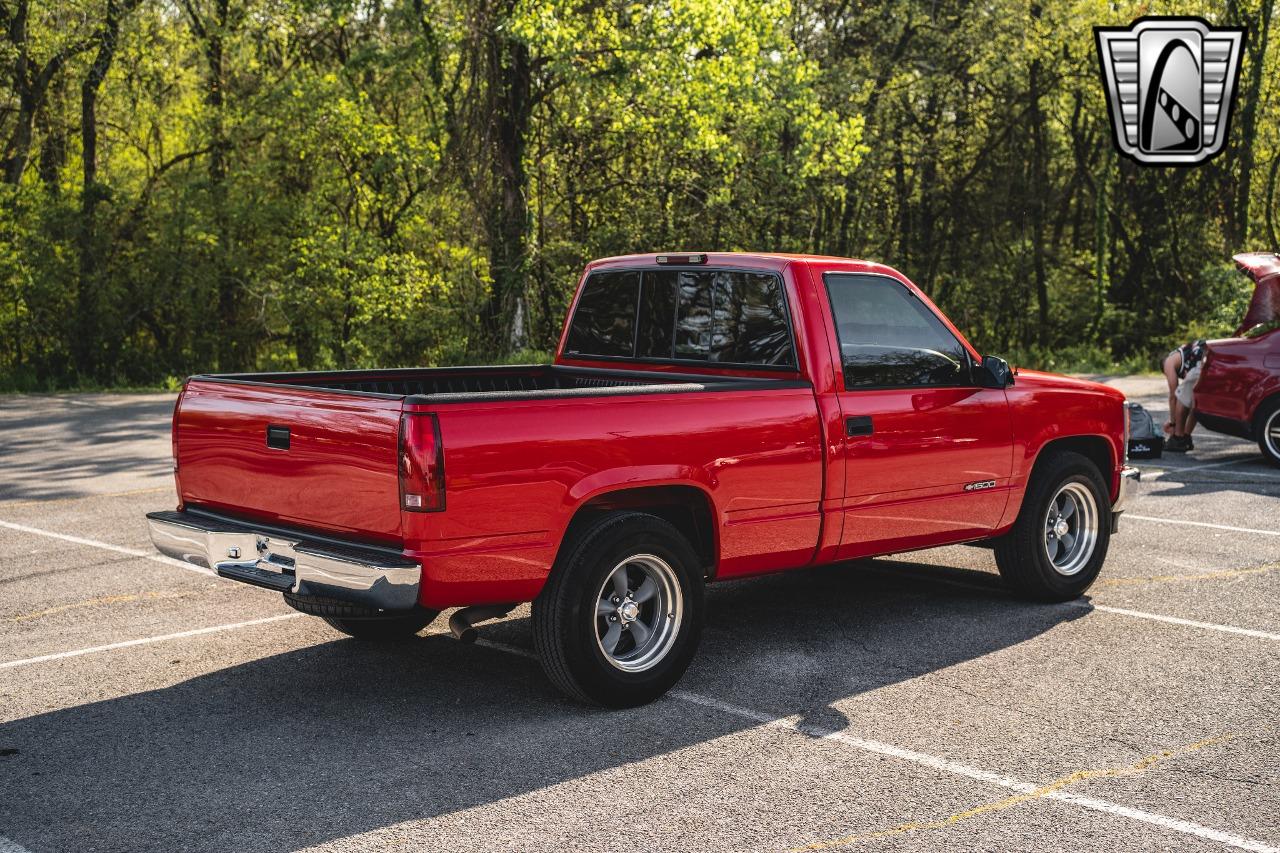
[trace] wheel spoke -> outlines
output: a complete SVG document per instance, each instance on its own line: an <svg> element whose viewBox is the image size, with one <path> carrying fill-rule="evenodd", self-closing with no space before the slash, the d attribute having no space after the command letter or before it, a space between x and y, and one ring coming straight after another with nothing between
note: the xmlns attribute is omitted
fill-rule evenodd
<svg viewBox="0 0 1280 853"><path fill-rule="evenodd" d="M618 645L622 632L619 623L614 622L610 624L605 636L601 639L601 643L607 654L613 655Z"/></svg>
<svg viewBox="0 0 1280 853"><path fill-rule="evenodd" d="M616 612L616 607L608 599L600 599L597 603L596 612L597 616L605 616L605 617Z"/></svg>
<svg viewBox="0 0 1280 853"><path fill-rule="evenodd" d="M1076 540L1075 535L1071 533L1066 533L1059 538L1059 542L1062 548L1069 554Z"/></svg>
<svg viewBox="0 0 1280 853"><path fill-rule="evenodd" d="M1062 518L1067 519L1071 518L1074 514L1076 510L1076 503L1074 499L1069 498L1064 493L1063 497Z"/></svg>
<svg viewBox="0 0 1280 853"><path fill-rule="evenodd" d="M1055 537L1051 537L1046 540L1046 546L1049 557L1051 561L1057 558L1056 557L1059 549L1059 540Z"/></svg>
<svg viewBox="0 0 1280 853"><path fill-rule="evenodd" d="M635 592L632 597L635 602L640 603L644 603L654 596L658 590L658 586L652 577L646 575L645 580Z"/></svg>
<svg viewBox="0 0 1280 853"><path fill-rule="evenodd" d="M628 585L627 569L625 565L617 570L611 579L614 593L620 599L625 598L628 591L627 585Z"/></svg>
<svg viewBox="0 0 1280 853"><path fill-rule="evenodd" d="M636 648L641 648L651 635L650 629L641 621L637 620L629 624L629 630L634 639Z"/></svg>

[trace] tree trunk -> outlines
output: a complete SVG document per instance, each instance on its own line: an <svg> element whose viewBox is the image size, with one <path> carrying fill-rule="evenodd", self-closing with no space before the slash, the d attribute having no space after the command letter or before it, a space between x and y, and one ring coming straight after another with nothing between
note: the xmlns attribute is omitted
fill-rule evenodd
<svg viewBox="0 0 1280 853"><path fill-rule="evenodd" d="M98 33L98 50L81 87L82 188L80 201L78 241L79 245L78 283L76 303L76 337L72 344L73 356L78 374L83 378L96 376L100 367L96 352L99 341L98 319L101 308L102 261L98 249L100 242L97 232L96 213L98 204L106 196L97 179L97 104L100 88L112 63L117 46L120 20L126 9L121 9L116 0L107 0L106 17Z"/></svg>
<svg viewBox="0 0 1280 853"><path fill-rule="evenodd" d="M1239 178L1236 184L1236 197L1231 216L1231 232L1229 238L1233 246L1245 248L1249 238L1251 185L1255 160L1256 131L1258 116L1258 107L1263 95L1263 79L1273 6L1271 0L1260 0L1260 25L1250 28L1249 36L1257 36L1247 39L1246 47L1249 51L1251 60L1247 97L1243 103L1239 120L1241 126L1237 133L1237 139L1241 140L1239 150Z"/></svg>
<svg viewBox="0 0 1280 853"><path fill-rule="evenodd" d="M1050 311L1045 253L1045 227L1046 197L1049 191L1046 159L1045 122L1041 101L1042 97L1041 66L1039 59L1033 59L1030 66L1029 84L1030 114L1033 148L1032 154L1030 192L1030 207L1032 230L1033 270L1038 307L1038 322L1037 339L1041 348L1048 348L1050 341ZM1041 7L1037 4L1031 4L1031 18L1037 21L1041 16Z"/></svg>
<svg viewBox="0 0 1280 853"><path fill-rule="evenodd" d="M488 110L492 131L488 146L491 174L496 182L493 200L486 206L490 269L493 285L482 315L485 344L492 355L503 356L521 344L516 338L514 320L518 310L523 310L529 221L528 184L524 160L529 136L532 107L532 69L528 46L505 33L504 15L495 17L487 34L488 50Z"/></svg>
<svg viewBox="0 0 1280 853"><path fill-rule="evenodd" d="M212 146L209 164L209 177L213 217L218 240L215 250L217 313L221 330L217 348L220 369L243 370L251 367L252 358L240 320L240 294L231 266L233 237L227 199L227 144L225 132L225 93L224 40L229 19L229 0L215 0L215 24L208 32L206 51L209 67L207 103L211 111L211 126Z"/></svg>
<svg viewBox="0 0 1280 853"><path fill-rule="evenodd" d="M18 0L13 13L9 18L5 37L15 54L11 82L18 101L14 128L6 141L0 167L5 183L15 185L20 182L29 162L34 136L34 125L37 114L44 102L50 85L60 72L69 58L91 48L97 39L74 42L53 55L38 71L32 64L29 53L29 35L28 30L29 0Z"/></svg>

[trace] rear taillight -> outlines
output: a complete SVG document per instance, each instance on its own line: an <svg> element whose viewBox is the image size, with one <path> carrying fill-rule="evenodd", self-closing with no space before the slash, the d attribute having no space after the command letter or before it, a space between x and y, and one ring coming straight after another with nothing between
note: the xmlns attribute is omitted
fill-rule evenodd
<svg viewBox="0 0 1280 853"><path fill-rule="evenodd" d="M405 414L401 416L398 454L399 488L402 508L407 511L418 512L441 511L445 506L444 463L443 448L438 421L434 414Z"/></svg>

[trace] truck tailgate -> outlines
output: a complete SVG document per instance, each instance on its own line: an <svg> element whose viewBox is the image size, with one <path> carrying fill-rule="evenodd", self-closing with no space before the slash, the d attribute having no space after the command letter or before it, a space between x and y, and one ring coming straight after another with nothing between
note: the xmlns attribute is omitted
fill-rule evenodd
<svg viewBox="0 0 1280 853"><path fill-rule="evenodd" d="M397 459L397 447L402 399L387 395L351 395L330 391L265 384L192 379L182 396L174 419L177 487L183 505L197 505L279 524L342 533L377 542L398 543L401 537Z"/></svg>

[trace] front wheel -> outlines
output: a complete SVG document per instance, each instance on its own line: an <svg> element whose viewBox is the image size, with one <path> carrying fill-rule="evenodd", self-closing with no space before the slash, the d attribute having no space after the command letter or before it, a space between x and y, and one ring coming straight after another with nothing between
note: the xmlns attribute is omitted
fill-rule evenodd
<svg viewBox="0 0 1280 853"><path fill-rule="evenodd" d="M1067 601L1081 596L1099 575L1109 546L1110 526L1108 491L1095 464L1083 455L1067 451L1052 451L1034 469L1021 510L1012 530L997 543L995 553L998 568L1005 581L1016 591L1026 597L1046 601Z"/></svg>
<svg viewBox="0 0 1280 853"><path fill-rule="evenodd" d="M1255 437L1262 454L1272 465L1280 466L1280 395L1267 401L1261 406L1255 419Z"/></svg>
<svg viewBox="0 0 1280 853"><path fill-rule="evenodd" d="M698 645L703 614L703 581L694 549L674 526L655 516L631 511L604 514L592 522L566 549L532 608L535 648L550 680L573 699L611 707L632 707L658 699L678 681L690 663Z"/></svg>

